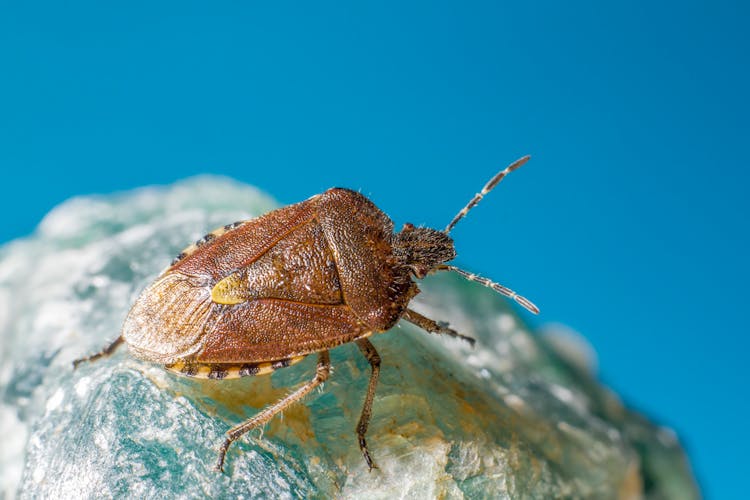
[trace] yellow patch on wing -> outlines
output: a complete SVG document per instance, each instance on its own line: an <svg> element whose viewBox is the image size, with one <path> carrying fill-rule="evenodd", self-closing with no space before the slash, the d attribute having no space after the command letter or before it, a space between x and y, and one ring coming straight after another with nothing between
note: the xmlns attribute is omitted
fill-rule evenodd
<svg viewBox="0 0 750 500"><path fill-rule="evenodd" d="M225 277L216 284L211 291L211 298L214 303L221 304L232 305L241 303L246 300L246 296L245 287L242 286L242 280L239 273L234 273Z"/></svg>

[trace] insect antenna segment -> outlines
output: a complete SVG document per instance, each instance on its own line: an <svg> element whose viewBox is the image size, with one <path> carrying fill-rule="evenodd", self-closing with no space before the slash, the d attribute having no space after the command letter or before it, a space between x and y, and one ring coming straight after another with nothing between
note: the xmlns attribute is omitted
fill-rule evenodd
<svg viewBox="0 0 750 500"><path fill-rule="evenodd" d="M470 201L453 219L448 225L444 231L447 235L451 231L456 224L475 206L481 201L483 197L491 191L507 174L520 167L530 159L530 155L527 155L520 158L498 173L491 179L486 184L481 191L474 196Z"/></svg>
<svg viewBox="0 0 750 500"><path fill-rule="evenodd" d="M538 314L540 311L536 305L528 299L518 294L514 291L506 287L481 276L469 272L454 266L446 265L441 265L436 269L441 270L454 271L470 281L474 281L490 288L504 296L512 299L520 305L534 314Z"/></svg>
<svg viewBox="0 0 750 500"><path fill-rule="evenodd" d="M453 219L445 228L444 233L448 234L460 220L464 218L468 212L478 204L491 190L495 188L506 175L522 166L530 159L530 154L520 158L492 177L485 185ZM459 274L468 280L477 282L494 290L502 295L514 300L520 305L534 314L538 314L539 310L537 306L529 300L506 287L488 279L466 271L454 266L446 265L439 265L436 270L442 270L453 271Z"/></svg>

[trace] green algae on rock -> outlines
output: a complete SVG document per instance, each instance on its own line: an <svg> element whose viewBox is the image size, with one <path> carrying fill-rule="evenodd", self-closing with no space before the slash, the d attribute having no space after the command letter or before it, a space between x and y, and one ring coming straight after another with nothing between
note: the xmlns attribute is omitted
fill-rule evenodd
<svg viewBox="0 0 750 500"><path fill-rule="evenodd" d="M548 338L533 334L504 300L492 291L450 275L428 277L413 306L422 313L449 321L458 331L478 338L476 349L456 340L430 335L406 323L372 339L383 360L367 443L380 469L368 472L353 433L368 382L369 366L352 344L332 350L333 374L323 388L270 422L262 433L252 432L230 450L224 476L212 468L225 431L307 379L314 370L314 356L270 376L228 381L183 379L129 357L125 348L110 358L72 371L69 362L115 338L133 297L189 242L228 222L258 215L274 207L272 200L253 189L222 178L198 177L161 189L149 188L113 196L76 198L50 212L35 234L0 249L0 432L9 438L0 454L0 495L29 497L158 496L200 497L481 498L699 498L686 457L673 433L623 406L581 363L572 360Z"/></svg>

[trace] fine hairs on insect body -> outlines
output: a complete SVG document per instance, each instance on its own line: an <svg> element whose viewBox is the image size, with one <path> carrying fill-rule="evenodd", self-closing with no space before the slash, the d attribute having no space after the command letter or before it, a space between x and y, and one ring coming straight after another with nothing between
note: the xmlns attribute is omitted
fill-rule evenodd
<svg viewBox="0 0 750 500"><path fill-rule="evenodd" d="M368 337L390 330L401 319L430 332L459 338L474 344L475 340L451 329L446 323L428 318L407 307L420 291L415 281L437 271L451 271L495 290L535 314L540 311L532 302L498 283L448 264L456 255L451 229L507 175L528 161L526 155L494 175L442 231L407 223L396 233L392 221L366 197L348 189L334 188L294 205L290 205L249 220L232 223L216 229L182 251L168 268L140 294L130 309L118 338L99 353L74 361L74 366L112 354L124 342L135 357L163 365L166 370L182 376L221 380L268 374L293 364L314 353L319 357L313 378L289 394L228 431L218 453L216 468L222 471L229 445L247 432L262 425L327 381L331 373L329 350L344 343L355 343L372 368L362 410L355 431L364 460L370 469L376 467L365 439L369 423L382 360Z"/></svg>

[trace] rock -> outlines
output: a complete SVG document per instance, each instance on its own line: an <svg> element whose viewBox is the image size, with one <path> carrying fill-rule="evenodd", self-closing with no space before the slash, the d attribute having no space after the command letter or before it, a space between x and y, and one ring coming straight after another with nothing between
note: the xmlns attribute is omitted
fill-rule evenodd
<svg viewBox="0 0 750 500"><path fill-rule="evenodd" d="M333 374L322 389L230 447L223 475L212 470L225 431L313 376L315 356L270 376L228 381L204 381L181 378L133 358L122 348L110 357L72 369L71 360L98 350L116 336L133 298L188 244L217 226L264 213L275 204L255 189L221 178L199 176L162 189L148 188L112 196L76 198L51 211L33 236L6 244L0 251L0 398L0 496L33 498L135 497L148 498L263 498L329 497L350 498L696 498L700 496L684 453L674 433L625 408L615 395L597 382L583 356L571 356L571 345L533 334L505 300L486 288L449 274L427 278L413 307L478 339L476 349L457 340L431 335L405 324L372 339L384 361L367 439L378 469L368 472L354 432L366 389L370 367L354 345L344 345L332 351Z"/></svg>

